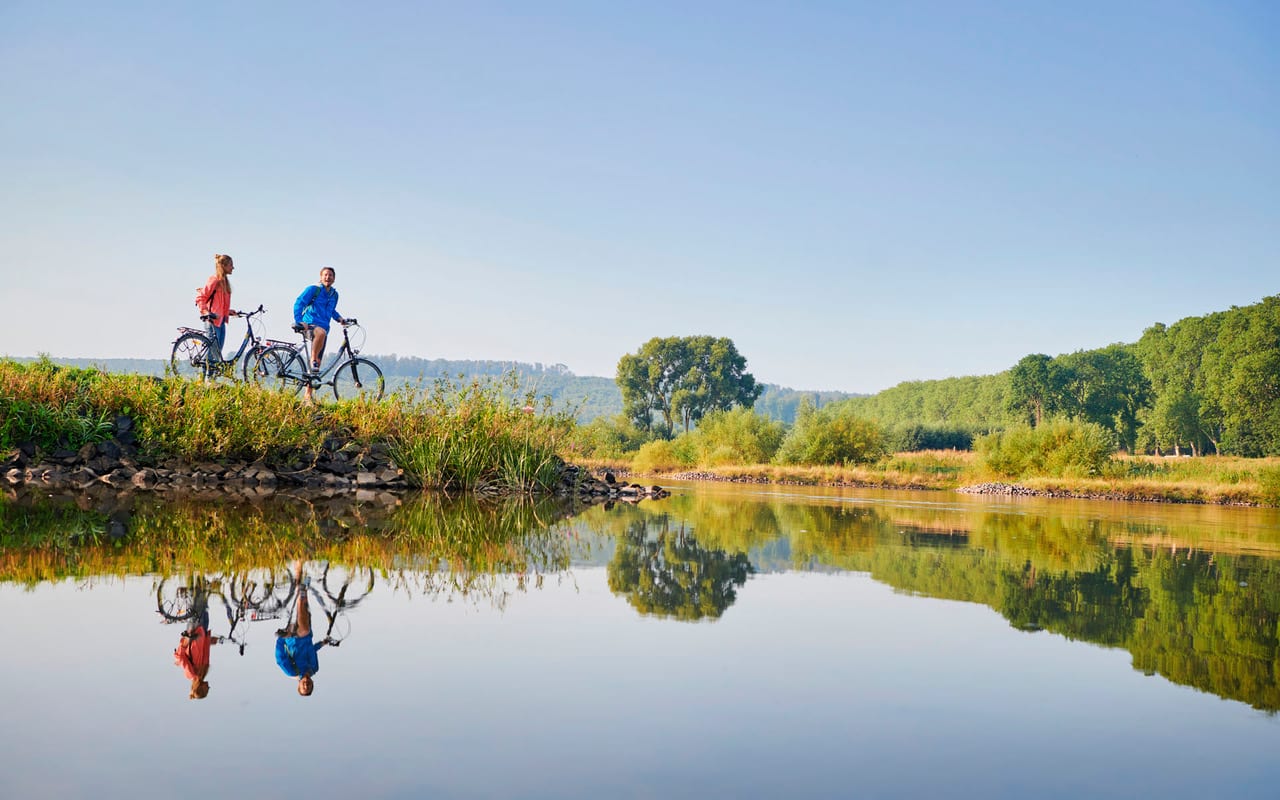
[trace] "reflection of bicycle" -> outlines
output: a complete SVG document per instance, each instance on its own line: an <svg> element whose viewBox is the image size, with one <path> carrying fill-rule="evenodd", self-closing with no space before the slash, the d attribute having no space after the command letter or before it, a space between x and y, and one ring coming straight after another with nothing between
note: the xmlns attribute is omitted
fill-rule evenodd
<svg viewBox="0 0 1280 800"><path fill-rule="evenodd" d="M353 317L341 322L343 341L335 358L328 367L317 373L310 372L310 338L306 326L295 325L294 330L302 334L302 342L296 345L277 343L257 355L252 371L246 371L246 376L261 384L294 394L309 386L313 390L323 386L331 386L336 400L355 398L377 400L382 399L385 383L380 368L370 360L358 356L359 348L352 346L348 329L354 327L359 334L364 331Z"/></svg>
<svg viewBox="0 0 1280 800"><path fill-rule="evenodd" d="M247 321L245 334L235 354L227 358L205 332L190 327L179 327L180 336L174 341L170 362L170 369L175 376L191 379L234 379L236 363L243 357L242 373L245 380L249 379L251 370L259 355L269 349L272 342L261 337L262 322L253 318L266 312L261 304L256 311L248 312L234 312ZM205 315L200 318L207 320L213 315Z"/></svg>
<svg viewBox="0 0 1280 800"><path fill-rule="evenodd" d="M287 606L288 598L279 604L274 587L262 594L262 587L250 577L193 576L186 579L162 578L156 588L157 610L164 624L194 621L207 614L213 599L224 609L229 631L225 637L211 637L216 643L225 640L235 644L242 656L246 646L247 623L254 620L278 617ZM289 599L293 593L290 587Z"/></svg>
<svg viewBox="0 0 1280 800"><path fill-rule="evenodd" d="M338 565L326 564L319 580L310 582L310 593L325 614L327 621L327 626L322 642L336 647L350 634L350 622L344 615L365 599L373 589L375 578L373 570L367 567L348 568Z"/></svg>

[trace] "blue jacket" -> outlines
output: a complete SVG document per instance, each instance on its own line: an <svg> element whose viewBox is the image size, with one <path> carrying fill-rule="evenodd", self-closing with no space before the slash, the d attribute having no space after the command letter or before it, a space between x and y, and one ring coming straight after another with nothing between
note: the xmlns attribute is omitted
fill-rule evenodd
<svg viewBox="0 0 1280 800"><path fill-rule="evenodd" d="M338 291L330 288L327 293L320 285L312 285L303 291L296 300L294 306L294 323L314 325L328 331L331 320L341 320L341 316L336 310L338 299Z"/></svg>
<svg viewBox="0 0 1280 800"><path fill-rule="evenodd" d="M318 645L314 644L312 634L299 637L278 636L276 644L276 661L287 676L300 677L317 673L319 669L317 651L325 645L323 641Z"/></svg>

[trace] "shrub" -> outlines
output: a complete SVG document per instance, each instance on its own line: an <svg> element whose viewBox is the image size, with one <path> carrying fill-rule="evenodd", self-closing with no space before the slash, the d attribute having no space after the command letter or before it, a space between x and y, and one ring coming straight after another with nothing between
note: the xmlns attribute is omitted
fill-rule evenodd
<svg viewBox="0 0 1280 800"><path fill-rule="evenodd" d="M929 450L972 450L974 436L973 432L965 429L927 426L918 424L897 427L890 430L887 435L888 447L892 452L913 452Z"/></svg>
<svg viewBox="0 0 1280 800"><path fill-rule="evenodd" d="M1103 475L1116 448L1115 435L1096 423L1075 420L1055 419L1044 423L1037 428L1019 427L979 438L976 444L980 465L995 475L1012 478L1036 475L1043 476L1084 478Z"/></svg>
<svg viewBox="0 0 1280 800"><path fill-rule="evenodd" d="M1267 505L1274 506L1280 506L1280 466L1270 466L1259 468L1257 476L1261 491L1261 501Z"/></svg>
<svg viewBox="0 0 1280 800"><path fill-rule="evenodd" d="M770 462L783 441L785 424L756 414L751 409L739 407L728 411L713 411L705 415L696 428L688 436L695 452L694 459L699 466L710 466L733 464L758 464Z"/></svg>
<svg viewBox="0 0 1280 800"><path fill-rule="evenodd" d="M577 426L571 438L570 448L588 458L613 459L623 458L636 452L649 439L649 435L637 427L627 416L621 414L610 418L599 417L584 425Z"/></svg>
<svg viewBox="0 0 1280 800"><path fill-rule="evenodd" d="M831 407L816 410L809 401L800 407L796 422L783 441L774 460L783 464L837 465L874 462L887 453L887 442L883 431L877 423Z"/></svg>
<svg viewBox="0 0 1280 800"><path fill-rule="evenodd" d="M660 439L643 444L632 461L632 466L637 472L652 473L675 471L691 465L681 461L677 454L673 441Z"/></svg>

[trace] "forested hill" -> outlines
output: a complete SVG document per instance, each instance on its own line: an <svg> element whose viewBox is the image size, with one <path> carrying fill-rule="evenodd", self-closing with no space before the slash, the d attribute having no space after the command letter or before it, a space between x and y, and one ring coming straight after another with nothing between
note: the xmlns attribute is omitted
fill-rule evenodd
<svg viewBox="0 0 1280 800"><path fill-rule="evenodd" d="M437 378L457 379L500 378L514 371L519 376L521 392L532 391L536 397L550 397L557 407L575 409L579 421L586 422L601 416L610 417L621 413L623 409L621 394L613 378L576 375L563 364L551 364L488 360L425 359L392 355L368 355L382 368L390 389L421 379L427 386ZM755 407L759 412L789 423L794 422L796 410L806 397L819 406L858 396L850 393L830 391L802 391L765 383L764 390ZM52 358L57 363L82 367L99 367L109 372L163 375L166 362L161 359L112 359Z"/></svg>
<svg viewBox="0 0 1280 800"><path fill-rule="evenodd" d="M1110 430L1125 449L1152 452L1215 452L1255 456L1280 456L1280 296L1271 296L1255 304L1149 327L1137 342L1055 356L1030 353L1006 371L994 375L908 382L871 396L845 400L838 408L894 426L916 426L981 433L1026 423L1035 424L1050 416L1066 416L1097 423Z"/></svg>

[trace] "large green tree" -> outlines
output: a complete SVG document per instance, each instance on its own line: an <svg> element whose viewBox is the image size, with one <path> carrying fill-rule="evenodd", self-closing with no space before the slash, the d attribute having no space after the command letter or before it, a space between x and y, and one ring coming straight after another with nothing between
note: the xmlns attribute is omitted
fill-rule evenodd
<svg viewBox="0 0 1280 800"><path fill-rule="evenodd" d="M1150 405L1152 398L1151 384L1143 371L1142 364L1131 345L1114 344L1104 348L1078 352L1056 358L1053 362L1060 379L1062 410L1069 415L1099 424L1115 433L1122 447L1131 452L1135 449L1140 412Z"/></svg>
<svg viewBox="0 0 1280 800"><path fill-rule="evenodd" d="M763 389L746 369L746 361L730 339L707 336L688 337L655 337L644 344L637 353L624 355L618 363L617 382L623 398L625 414L641 428L667 436L672 434L677 421L683 424L686 431L709 411L730 409L735 406L750 407Z"/></svg>
<svg viewBox="0 0 1280 800"><path fill-rule="evenodd" d="M1020 413L1033 427L1040 425L1046 416L1060 410L1064 391L1064 376L1053 358L1044 354L1032 354L1024 357L1011 368L1009 391L1007 401L1009 409Z"/></svg>

